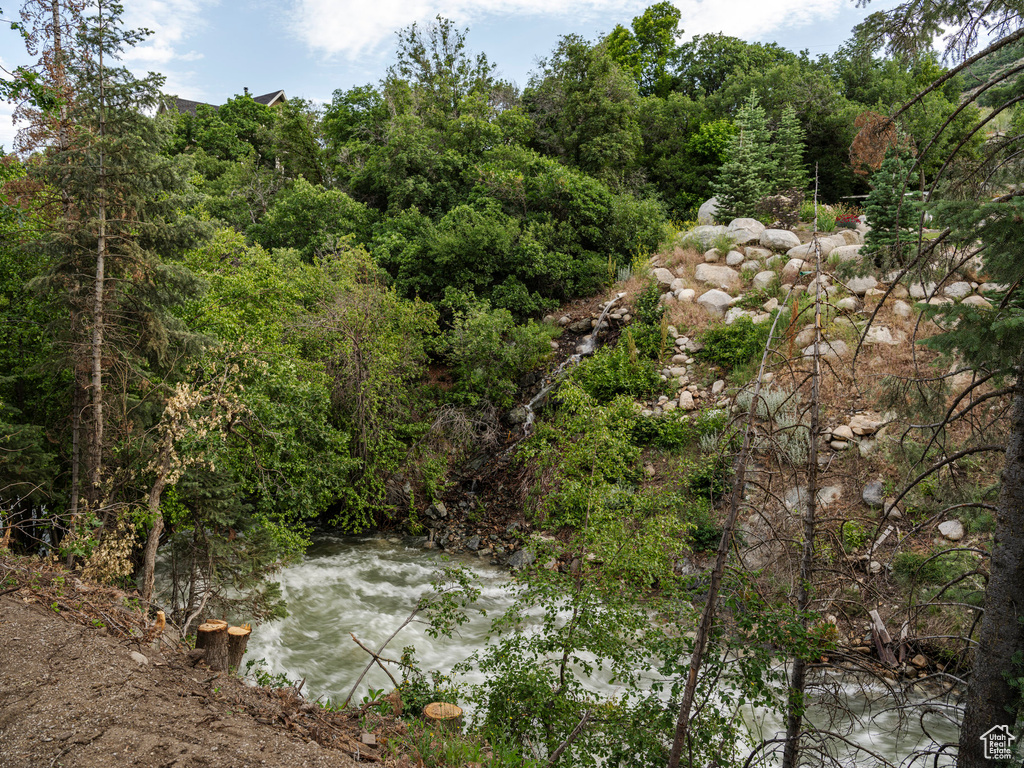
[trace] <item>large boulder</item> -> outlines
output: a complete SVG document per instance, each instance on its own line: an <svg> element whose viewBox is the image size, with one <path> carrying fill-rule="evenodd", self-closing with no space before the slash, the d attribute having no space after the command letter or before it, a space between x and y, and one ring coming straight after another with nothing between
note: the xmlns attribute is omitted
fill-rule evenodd
<svg viewBox="0 0 1024 768"><path fill-rule="evenodd" d="M931 297L936 288L936 283L932 281L927 282L917 282L910 284L909 289L910 296L915 299L924 299L927 297Z"/></svg>
<svg viewBox="0 0 1024 768"><path fill-rule="evenodd" d="M784 283L792 284L799 280L801 271L804 267L804 261L799 258L791 258L782 269L781 280Z"/></svg>
<svg viewBox="0 0 1024 768"><path fill-rule="evenodd" d="M698 298L696 303L701 306L713 317L723 317L731 304L732 298L729 294L717 289L713 289L704 293Z"/></svg>
<svg viewBox="0 0 1024 768"><path fill-rule="evenodd" d="M861 245L844 245L834 248L830 254L830 257L842 262L858 261L860 258Z"/></svg>
<svg viewBox="0 0 1024 768"><path fill-rule="evenodd" d="M956 299L962 299L968 296L972 293L972 289L970 283L963 281L958 281L944 287L943 292L945 296Z"/></svg>
<svg viewBox="0 0 1024 768"><path fill-rule="evenodd" d="M720 236L728 233L727 227L718 225L703 225L693 228L685 237L688 239L695 239L699 245L700 250L706 250L712 247L713 241Z"/></svg>
<svg viewBox="0 0 1024 768"><path fill-rule="evenodd" d="M730 290L739 286L741 279L740 274L730 267L704 263L698 264L695 270L695 279L699 282L714 286L726 290Z"/></svg>
<svg viewBox="0 0 1024 768"><path fill-rule="evenodd" d="M711 197L700 206L698 210L698 223L702 225L710 225L714 223L717 212L717 198Z"/></svg>
<svg viewBox="0 0 1024 768"><path fill-rule="evenodd" d="M737 245L742 245L759 242L761 233L765 231L765 226L757 220L752 218L736 218L728 226L728 230Z"/></svg>
<svg viewBox="0 0 1024 768"><path fill-rule="evenodd" d="M776 229L766 229L760 236L759 241L762 246L771 250L784 252L801 244L796 234L788 230Z"/></svg>
<svg viewBox="0 0 1024 768"><path fill-rule="evenodd" d="M849 352L847 344L841 340L821 341L818 346L820 357L828 359L837 359L846 356ZM806 358L814 355L816 345L812 344L803 350L803 354Z"/></svg>
<svg viewBox="0 0 1024 768"><path fill-rule="evenodd" d="M652 274L658 284L663 293L672 289L672 283L678 278L669 269L663 268L656 268L652 270Z"/></svg>
<svg viewBox="0 0 1024 768"><path fill-rule="evenodd" d="M757 273L753 278L751 287L755 290L766 290L776 279L776 273L771 270L765 270Z"/></svg>
<svg viewBox="0 0 1024 768"><path fill-rule="evenodd" d="M868 275L863 277L856 277L847 281L846 286L847 290L856 295L863 296L869 290L877 287L878 283L875 277Z"/></svg>

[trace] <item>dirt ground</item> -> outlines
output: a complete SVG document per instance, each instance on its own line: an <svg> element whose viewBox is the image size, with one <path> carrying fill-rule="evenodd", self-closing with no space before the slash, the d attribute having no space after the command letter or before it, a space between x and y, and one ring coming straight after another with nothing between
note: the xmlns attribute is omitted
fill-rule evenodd
<svg viewBox="0 0 1024 768"><path fill-rule="evenodd" d="M358 717L328 714L286 689L274 691L247 686L236 677L210 671L200 662L193 664L186 650L165 646L158 649L140 639L120 635L124 624L99 597L75 593L68 583L55 600L47 590L26 587L0 597L0 768L17 768L142 766L160 768L206 766L336 767L355 765L355 757L379 763L378 748L361 745ZM100 628L80 621L92 609L105 611L113 621Z"/></svg>

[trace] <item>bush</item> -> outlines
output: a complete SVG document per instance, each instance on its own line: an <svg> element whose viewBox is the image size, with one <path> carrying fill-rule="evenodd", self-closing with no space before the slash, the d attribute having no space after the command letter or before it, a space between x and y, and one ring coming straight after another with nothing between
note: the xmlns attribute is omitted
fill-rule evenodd
<svg viewBox="0 0 1024 768"><path fill-rule="evenodd" d="M654 394L660 386L660 377L651 360L640 357L628 332L615 348L601 348L593 357L585 360L573 371L572 378L583 390L600 403L608 403L620 394L635 398L643 398Z"/></svg>
<svg viewBox="0 0 1024 768"><path fill-rule="evenodd" d="M748 317L744 316L736 319L731 325L721 325L710 328L702 334L701 338L704 348L696 355L701 359L734 372L743 367L762 354L769 337L772 322L766 321L756 324Z"/></svg>
<svg viewBox="0 0 1024 768"><path fill-rule="evenodd" d="M701 464L687 474L685 482L690 493L697 497L713 502L722 496L729 489L729 481L732 471L731 464L725 456L715 454L703 456Z"/></svg>
<svg viewBox="0 0 1024 768"><path fill-rule="evenodd" d="M470 306L457 310L454 315L453 327L442 335L440 349L454 369L456 379L455 391L464 401L475 405L484 399L501 408L511 407L520 375L539 366L551 354L550 341L559 331L554 327L532 321L521 325L516 323L511 313L505 309L492 309L487 302L473 302Z"/></svg>
<svg viewBox="0 0 1024 768"><path fill-rule="evenodd" d="M643 356L657 360L662 356L665 342L662 331L662 325L664 314L664 305L660 302L661 292L656 283L650 281L643 291L639 293L634 304L633 319L630 329L636 347Z"/></svg>

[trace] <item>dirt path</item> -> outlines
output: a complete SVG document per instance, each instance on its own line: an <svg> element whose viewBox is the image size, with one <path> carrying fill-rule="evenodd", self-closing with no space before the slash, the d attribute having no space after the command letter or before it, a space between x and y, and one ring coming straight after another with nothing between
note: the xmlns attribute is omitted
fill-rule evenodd
<svg viewBox="0 0 1024 768"><path fill-rule="evenodd" d="M69 620L42 601L46 599L27 588L0 598L0 768L148 766L166 768L269 766L282 768L353 766L355 762L345 750L357 749L358 722L345 716L330 717L292 694L248 687L236 678L191 664L185 652L168 648L158 651L135 640L115 637L113 632Z"/></svg>

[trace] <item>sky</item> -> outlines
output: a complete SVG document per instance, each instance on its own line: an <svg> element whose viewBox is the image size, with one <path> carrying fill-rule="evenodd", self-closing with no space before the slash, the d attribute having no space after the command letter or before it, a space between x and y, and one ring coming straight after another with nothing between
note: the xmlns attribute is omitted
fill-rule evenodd
<svg viewBox="0 0 1024 768"><path fill-rule="evenodd" d="M248 87L253 96L283 89L287 96L328 103L334 90L378 82L393 59L396 31L415 22L422 24L441 14L468 30L467 47L473 52L483 52L497 65L499 75L524 87L538 59L547 55L562 35L577 34L593 41L620 24L626 25L656 0L230 0L124 0L126 27L146 27L154 32L145 43L127 52L125 63L138 73L153 71L166 75L165 92L185 98L219 104ZM870 12L894 6L896 0L876 0L867 8L858 8L852 0L673 0L680 12L684 40L696 34L719 32L753 42L776 42L792 51L809 50L812 57L834 51L849 39L852 28ZM20 38L3 23L0 27L0 66L7 68L29 63ZM0 102L0 146L11 149L15 129L11 122L12 106ZM1 18L8 19L16 13L20 0L0 0Z"/></svg>

